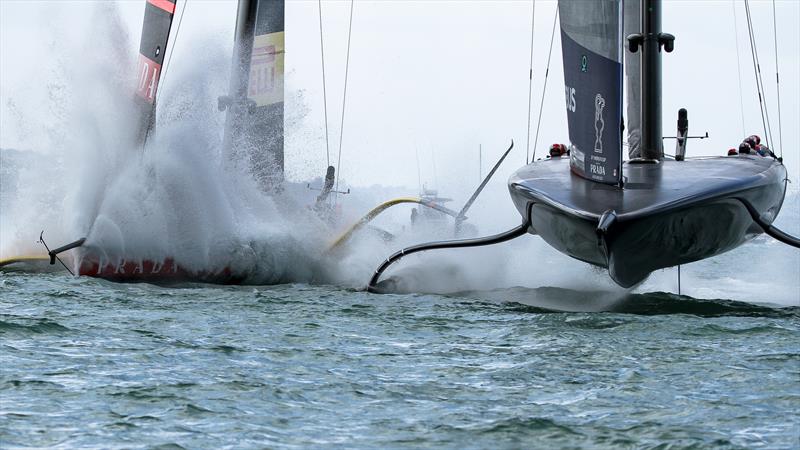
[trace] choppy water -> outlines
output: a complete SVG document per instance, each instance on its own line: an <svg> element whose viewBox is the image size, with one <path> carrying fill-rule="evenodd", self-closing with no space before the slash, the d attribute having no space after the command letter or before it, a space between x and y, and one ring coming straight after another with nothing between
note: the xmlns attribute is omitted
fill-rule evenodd
<svg viewBox="0 0 800 450"><path fill-rule="evenodd" d="M0 275L0 447L219 448L441 447L462 448L620 447L655 448L797 448L800 443L800 307L759 305L725 300L700 300L663 293L629 295L609 306L609 312L556 312L520 303L525 300L591 302L596 293L550 288L466 292L455 295L377 295L327 286L287 285L271 287L163 287L117 284L56 274L36 275L9 272Z"/></svg>

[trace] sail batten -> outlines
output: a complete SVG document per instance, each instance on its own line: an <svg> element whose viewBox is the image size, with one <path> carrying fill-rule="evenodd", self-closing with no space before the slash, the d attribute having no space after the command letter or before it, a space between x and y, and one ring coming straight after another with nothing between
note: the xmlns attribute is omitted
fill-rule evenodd
<svg viewBox="0 0 800 450"><path fill-rule="evenodd" d="M572 171L585 178L602 183L616 185L621 183L622 141L622 13L620 0L597 0L593 2L560 0L559 5L565 84L565 93L571 148L570 156Z"/></svg>

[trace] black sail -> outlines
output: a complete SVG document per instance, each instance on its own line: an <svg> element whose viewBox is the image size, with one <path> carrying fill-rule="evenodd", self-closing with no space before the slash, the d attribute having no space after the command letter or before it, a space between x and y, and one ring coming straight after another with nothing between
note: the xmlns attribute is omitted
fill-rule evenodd
<svg viewBox="0 0 800 450"><path fill-rule="evenodd" d="M144 142L149 131L154 125L156 105L156 96L161 75L163 62L175 10L176 0L146 0L145 12L141 37L137 70L137 80L135 100L140 112L137 136L137 140L140 144Z"/></svg>
<svg viewBox="0 0 800 450"><path fill-rule="evenodd" d="M621 182L622 144L622 25L620 0L560 0L559 5L566 102L571 149L570 160L572 170L580 176L598 182L617 185Z"/></svg>
<svg viewBox="0 0 800 450"><path fill-rule="evenodd" d="M229 154L245 160L253 174L264 188L270 188L283 179L284 163L283 135L284 131L284 28L285 4L283 0L240 0L236 34L236 46L230 96L226 98L228 113L226 120L226 147Z"/></svg>

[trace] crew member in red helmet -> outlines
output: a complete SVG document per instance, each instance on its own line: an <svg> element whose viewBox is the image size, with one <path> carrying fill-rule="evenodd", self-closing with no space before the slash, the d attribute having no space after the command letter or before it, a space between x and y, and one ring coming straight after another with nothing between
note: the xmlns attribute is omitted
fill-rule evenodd
<svg viewBox="0 0 800 450"><path fill-rule="evenodd" d="M568 154L566 147L564 144L555 143L550 146L549 150L549 154L551 158L560 157L564 155Z"/></svg>

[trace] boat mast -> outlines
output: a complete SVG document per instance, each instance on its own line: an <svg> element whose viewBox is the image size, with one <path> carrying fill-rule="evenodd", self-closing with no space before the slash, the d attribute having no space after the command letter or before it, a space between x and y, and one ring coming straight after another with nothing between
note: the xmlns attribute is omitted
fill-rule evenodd
<svg viewBox="0 0 800 450"><path fill-rule="evenodd" d="M257 0L238 0L237 17L234 38L234 49L229 88L229 95L220 97L219 102L219 109L228 111L226 117L223 147L228 155L232 151L234 136L238 134L242 121L242 117L246 112L248 77L246 72L249 67L252 53L253 33L257 7Z"/></svg>
<svg viewBox="0 0 800 450"><path fill-rule="evenodd" d="M634 53L640 48L642 52L641 77L642 82L641 117L641 154L643 159L650 160L660 160L663 156L661 106L661 53L662 45L666 52L671 52L674 47L674 35L661 32L661 0L642 0L642 33L628 36L629 50Z"/></svg>
<svg viewBox="0 0 800 450"><path fill-rule="evenodd" d="M283 180L284 161L283 148L283 127L284 97L283 93L284 51L284 0L239 0L238 4L234 51L228 95L219 98L219 110L227 110L223 147L228 158L244 162L264 190L271 190Z"/></svg>
<svg viewBox="0 0 800 450"><path fill-rule="evenodd" d="M237 11L237 19L235 31L235 37L234 58L230 82L230 87L229 91L234 98L238 101L246 101L247 97L247 90L249 77L247 72L249 68L252 54L254 26L255 22L258 3L254 0L239 0Z"/></svg>

